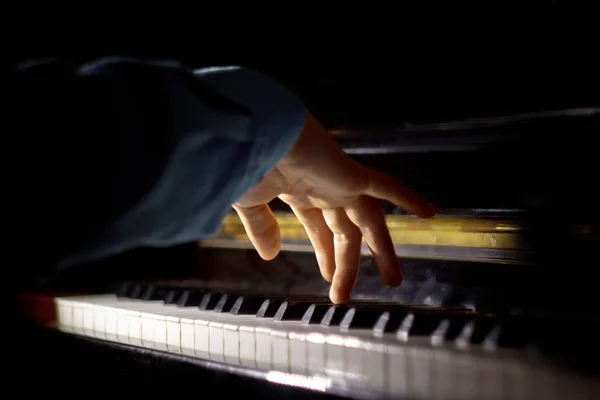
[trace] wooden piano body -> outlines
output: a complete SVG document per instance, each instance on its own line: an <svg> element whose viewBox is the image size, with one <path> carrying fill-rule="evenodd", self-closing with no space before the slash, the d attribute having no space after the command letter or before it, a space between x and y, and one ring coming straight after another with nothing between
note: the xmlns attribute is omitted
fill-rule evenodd
<svg viewBox="0 0 600 400"><path fill-rule="evenodd" d="M318 308L332 318L314 317L313 324L303 326L298 315L277 331L273 314L262 316L268 321L262 345L271 346L267 356L241 342L240 326L251 326L256 346L258 320L226 312L215 318L214 344L205 352L184 346L181 324L179 342L142 341L132 329L111 336L105 325L95 330L83 313L108 312L96 300L109 290L130 305L154 288L179 297L188 288L215 294L229 312L239 297L273 301L268 312L279 310L283 300L323 304L329 288L321 278L304 231L283 203L275 202L284 242L282 254L270 262L261 260L251 247L235 214L227 218L219 235L210 240L169 249L145 249L67 271L51 284L19 298L19 314L7 318L4 327L15 377L33 377L38 384L20 386L23 393L53 390L70 398L101 394L156 394L197 396L213 389L221 396L315 398L340 396L350 398L467 399L596 398L600 396L597 323L599 317L596 272L599 241L598 178L596 136L600 131L600 104L597 97L597 81L584 74L569 82L556 78L549 85L531 62L509 72L480 59L477 68L439 66L423 61L401 66L388 57L377 65L331 61L287 70L278 64L257 66L294 88L354 158L399 178L441 208L438 216L425 222L384 204L391 232L404 266L406 282L395 290L383 286L366 251L352 302L345 308ZM237 346L225 343L225 325L235 327ZM31 320L44 321L45 328L32 327ZM387 329L381 316L388 311ZM92 295L70 300L71 295Z"/></svg>

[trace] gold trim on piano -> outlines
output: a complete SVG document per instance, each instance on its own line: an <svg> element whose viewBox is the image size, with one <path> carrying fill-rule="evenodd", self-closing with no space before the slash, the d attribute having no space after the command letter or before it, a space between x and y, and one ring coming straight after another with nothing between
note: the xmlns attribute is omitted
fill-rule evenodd
<svg viewBox="0 0 600 400"><path fill-rule="evenodd" d="M411 216L386 216L387 222L394 244L401 245L448 246L499 249L522 249L524 245L522 235L526 228L515 221L503 221L469 218L447 217L435 217L431 219L421 219ZM304 228L293 214L281 213L276 215L280 228L282 241L291 242L308 242L308 237ZM232 213L225 218L221 230L216 238L234 240L238 242L250 242L240 219L236 214Z"/></svg>

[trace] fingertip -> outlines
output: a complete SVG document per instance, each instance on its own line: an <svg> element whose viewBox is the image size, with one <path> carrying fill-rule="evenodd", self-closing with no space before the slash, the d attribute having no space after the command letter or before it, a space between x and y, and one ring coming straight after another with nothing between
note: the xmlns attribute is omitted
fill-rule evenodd
<svg viewBox="0 0 600 400"><path fill-rule="evenodd" d="M257 248L257 251L262 259L266 261L270 261L277 257L280 251L280 243L278 242L271 248L266 249L264 248Z"/></svg>
<svg viewBox="0 0 600 400"><path fill-rule="evenodd" d="M329 297L332 303L337 305L346 304L348 301L349 296L348 294L344 294L341 290L337 289L332 285L329 292Z"/></svg>
<svg viewBox="0 0 600 400"><path fill-rule="evenodd" d="M418 216L422 218L431 218L437 214L438 210L438 208L434 205L430 203L425 203L420 207Z"/></svg>
<svg viewBox="0 0 600 400"><path fill-rule="evenodd" d="M387 279L385 283L387 286L392 288L400 286L403 283L404 279L403 275L401 272L397 272L399 273L393 275Z"/></svg>
<svg viewBox="0 0 600 400"><path fill-rule="evenodd" d="M384 284L389 287L396 287L400 285L404 280L402 269L402 265L398 257L395 255L392 259L392 257L382 260L377 263Z"/></svg>

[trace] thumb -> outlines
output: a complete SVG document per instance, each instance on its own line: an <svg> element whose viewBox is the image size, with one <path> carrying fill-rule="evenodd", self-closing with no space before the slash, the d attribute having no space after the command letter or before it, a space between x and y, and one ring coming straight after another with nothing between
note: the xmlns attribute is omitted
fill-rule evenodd
<svg viewBox="0 0 600 400"><path fill-rule="evenodd" d="M279 226L274 214L267 204L262 204L257 206L247 207L242 207L234 205L233 207L239 216L244 227L252 243L261 257L266 260L270 260L276 257L280 251L281 243Z"/></svg>

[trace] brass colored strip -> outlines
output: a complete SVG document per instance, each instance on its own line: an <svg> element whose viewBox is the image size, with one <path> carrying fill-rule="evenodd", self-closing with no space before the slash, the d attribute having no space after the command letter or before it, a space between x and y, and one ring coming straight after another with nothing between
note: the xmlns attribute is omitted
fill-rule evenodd
<svg viewBox="0 0 600 400"><path fill-rule="evenodd" d="M411 216L386 216L387 222L394 244L401 245L446 246L498 249L522 249L524 245L521 236L525 228L515 221L500 221L470 218L444 217L435 217L431 219L421 219ZM290 242L305 242L309 240L304 228L293 214L281 213L276 215L280 228L282 240ZM231 239L241 242L250 241L237 214L231 213L224 221L218 239Z"/></svg>

